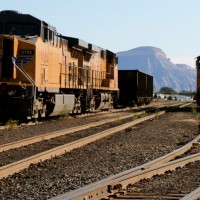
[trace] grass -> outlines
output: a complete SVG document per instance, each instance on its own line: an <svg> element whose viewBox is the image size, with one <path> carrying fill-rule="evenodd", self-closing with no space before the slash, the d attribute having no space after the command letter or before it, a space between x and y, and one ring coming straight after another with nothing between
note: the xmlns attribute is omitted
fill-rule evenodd
<svg viewBox="0 0 200 200"><path fill-rule="evenodd" d="M192 107L191 110L191 111L194 115L196 120L199 120L197 108L196 107Z"/></svg>
<svg viewBox="0 0 200 200"><path fill-rule="evenodd" d="M60 119L67 119L69 117L70 113L68 109L67 110L67 105L65 105L60 117Z"/></svg>
<svg viewBox="0 0 200 200"><path fill-rule="evenodd" d="M158 109L156 109L155 113L156 117L161 111Z"/></svg>
<svg viewBox="0 0 200 200"><path fill-rule="evenodd" d="M115 121L115 122L120 123L121 121L120 117L119 119L118 117Z"/></svg>
<svg viewBox="0 0 200 200"><path fill-rule="evenodd" d="M133 121L137 120L139 117L138 115L134 115L133 117Z"/></svg>
<svg viewBox="0 0 200 200"><path fill-rule="evenodd" d="M14 120L10 119L10 120L6 122L5 126L5 130L10 131L16 128L17 126L18 121L16 120Z"/></svg>

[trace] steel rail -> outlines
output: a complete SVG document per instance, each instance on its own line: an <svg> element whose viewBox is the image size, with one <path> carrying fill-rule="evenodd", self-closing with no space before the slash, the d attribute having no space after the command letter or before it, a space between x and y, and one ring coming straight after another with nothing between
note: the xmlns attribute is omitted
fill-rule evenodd
<svg viewBox="0 0 200 200"><path fill-rule="evenodd" d="M121 189L126 187L130 182L133 183L138 181L144 178L148 178L156 174L158 174L158 172L154 173L152 169L154 170L160 167L162 167L162 173L168 170L170 170L165 168L164 169L164 165L169 166L169 164L179 162L181 159L169 162L168 161L175 158L177 156L182 154L190 149L193 145L199 141L200 137L200 135L193 140L189 143L182 147L166 155L154 160L142 165L110 177L89 185L75 190L56 197L50 199L53 200L84 200L88 199L95 200L103 198L105 198L110 195L115 193L117 189ZM198 160L200 160L200 155L198 155ZM170 165L170 169L171 170L172 169ZM185 159L184 157L183 160ZM147 174L149 173L150 175Z"/></svg>
<svg viewBox="0 0 200 200"><path fill-rule="evenodd" d="M111 180L102 184L94 184L94 187L88 187L90 188L84 187L80 189L82 190L77 190L71 194L69 193L64 194L57 197L51 198L51 200L84 200L88 199L95 200L106 198L117 193L127 186L145 178L149 178L153 176L153 175L160 174L164 173L165 171L172 170L176 169L178 167L182 167L191 162L193 162L197 160L200 160L200 153L198 153L190 156L173 161L169 162L153 167L151 167L145 170L138 171L132 174L128 174L127 176L122 176L124 177L117 178L111 181Z"/></svg>
<svg viewBox="0 0 200 200"><path fill-rule="evenodd" d="M153 109L156 109L154 106L157 106L157 110L158 109L165 108L166 106L170 107L174 107L178 106L181 107L179 108L184 107L188 105L193 103L194 102L190 102L188 103L187 101L185 102L186 101L173 104L170 103L162 105L158 104L158 106L157 104L153 105L144 106L144 108L149 108L153 107ZM123 111L131 111L139 109L137 108L139 107L136 107L132 108L128 108L120 109ZM2 126L0 126L0 130L6 129L6 125ZM89 115L88 113L87 116L92 116L97 112L92 113L92 111ZM112 110L113 113L117 112L121 112L118 110L114 110L116 109ZM143 108L143 106L140 107ZM18 127L19 126L15 127L18 128ZM103 113L98 113L101 114Z"/></svg>
<svg viewBox="0 0 200 200"><path fill-rule="evenodd" d="M179 200L195 200L200 199L200 187L196 189L182 198Z"/></svg>
<svg viewBox="0 0 200 200"><path fill-rule="evenodd" d="M17 148L21 146L23 146L50 139L64 135L79 131L87 129L104 124L116 121L116 120L120 120L140 115L145 114L145 111L141 111L141 112L136 113L118 117L109 119L103 120L96 122L87 124L65 129L58 131L53 132L37 136L13 142L0 145L0 152L9 150L10 149Z"/></svg>
<svg viewBox="0 0 200 200"><path fill-rule="evenodd" d="M158 105L159 110L161 108L167 107L166 106L170 108L177 107L182 108L187 106L195 102L182 101L184 102L179 102L174 104L170 104L168 105L169 104L163 105Z"/></svg>
<svg viewBox="0 0 200 200"><path fill-rule="evenodd" d="M184 194L175 194L159 195L144 194L140 193L138 194L130 192L129 192L123 191L125 192L122 192L118 194L113 197L112 196L112 200L118 199L129 200L127 199L133 200L134 198L134 200L138 199L143 200L141 199L145 200L150 199L155 199L172 200L180 200L181 197L184 197Z"/></svg>
<svg viewBox="0 0 200 200"><path fill-rule="evenodd" d="M61 155L72 150L80 147L90 143L108 136L118 132L135 125L144 121L152 119L156 117L165 113L165 111L163 111L156 114L153 114L133 121L119 126L114 127L96 134L74 141L46 151L35 155L25 159L0 167L0 178L7 177L7 176L26 168L31 164L41 162L45 160L50 159L59 155Z"/></svg>
<svg viewBox="0 0 200 200"><path fill-rule="evenodd" d="M125 188L129 183L133 183L137 182L142 179L146 179L152 177L153 175L162 174L167 171L170 170L174 170L179 167L183 167L187 164L191 162L194 162L200 160L200 153L197 153L186 157L175 160L165 163L155 166L146 169L142 169L142 171L126 175L126 176L121 177L118 179L117 180L122 186L122 188ZM134 176L135 174L135 178Z"/></svg>
<svg viewBox="0 0 200 200"><path fill-rule="evenodd" d="M193 103L194 102L188 102L184 103L185 104L178 106L181 108L185 107Z"/></svg>
<svg viewBox="0 0 200 200"><path fill-rule="evenodd" d="M5 151L23 146L50 139L64 135L79 131L83 130L97 126L108 123L113 122L117 120L120 120L132 117L141 115L146 113L145 111L141 111L141 112L136 113L114 118L103 120L96 122L78 126L61 130L37 136L32 137L25 139L12 142L0 145L0 152ZM177 103L172 105L171 105L168 107L183 106L186 104L182 103ZM166 106L162 106L158 109L165 107Z"/></svg>

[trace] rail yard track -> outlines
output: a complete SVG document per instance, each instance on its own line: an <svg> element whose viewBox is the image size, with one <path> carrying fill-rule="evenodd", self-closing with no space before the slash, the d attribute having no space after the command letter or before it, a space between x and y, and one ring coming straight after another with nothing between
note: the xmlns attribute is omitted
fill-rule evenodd
<svg viewBox="0 0 200 200"><path fill-rule="evenodd" d="M56 142L54 139L58 137L54 135L57 134L61 134L59 135L68 134L71 132L80 132L88 129L92 132L97 134L94 135L90 135L85 138L80 139L79 141L74 141L70 143L62 145L61 147L57 147L53 149L49 149L48 151L41 150L41 153L26 159L15 162L1 167L0 171L2 182L9 180L10 178L18 176L17 174L12 174L15 172L19 172L19 174L24 173L19 171L30 166L29 168L35 168L33 163L36 163L37 168L43 168L43 161L47 159L57 160L60 158L59 154L67 154L65 153L74 149L78 148L79 152L80 147L89 143L93 143L101 138L106 137L112 137L108 136L116 132L124 132L128 135L132 131L134 130L133 125L140 123L144 119L136 119L138 117L134 117L135 113L130 113L123 116L107 120L103 120L98 122L96 122L92 125L93 124L87 124L88 127L81 126L75 131L75 127L68 132L64 131L57 131L52 134L45 134L45 138L41 139L40 137L39 141L50 141L51 137L55 146L60 145L60 142ZM180 150L178 154L177 151L175 156L175 154L169 158L167 158L163 161L158 161L161 163L165 163L177 156L184 153L195 144L198 144L198 136L195 141L193 141ZM154 117L156 116L156 120L159 120L159 115L164 112L160 112L153 115L143 117L150 122L145 122L150 124ZM103 127L105 123L107 124L104 128L106 129L115 126L119 126L108 131L104 130L105 131L99 131L99 128L95 129L91 128L98 125L98 127ZM43 197L40 199L47 199L53 196L57 196L54 194L49 194L48 198ZM177 145L179 146L186 142L176 141ZM186 133L183 140L191 138ZM28 148L25 145L24 147L16 148L15 150L17 154L18 149L23 148ZM6 153L13 149L8 150L4 149L1 153ZM37 147L32 148L33 153L37 152ZM66 172L64 176L68 177L69 176ZM77 136L81 138L82 133ZM5 194L2 189L1 194ZM113 151L114 158L116 156ZM123 147L123 144L118 145ZM143 113L137 113L137 115L141 114ZM26 145L29 147L28 142ZM28 180L30 175L25 175L28 176ZM125 125L119 125L125 123ZM8 178L2 178L6 176ZM169 149L166 151L170 152ZM182 106L179 104L180 108ZM135 120L133 122L133 117ZM60 138L64 136L59 136ZM4 144L5 146L9 144ZM159 164L157 162L156 166ZM14 199L13 197L9 199ZM20 154L20 150L18 153ZM0 146L3 147L3 145ZM54 161L52 162L58 162ZM150 166L147 167L150 168ZM24 145L26 144L21 144ZM27 169L30 170L32 169Z"/></svg>
<svg viewBox="0 0 200 200"><path fill-rule="evenodd" d="M92 123L58 131L49 133L34 137L23 140L17 141L11 143L0 145L0 156L1 154L0 161L0 178L5 177L21 170L27 167L31 164L37 163L54 157L70 151L97 140L133 126L144 121L149 120L157 116L161 115L165 113L164 111L154 114L148 116L144 116L145 112L143 111L136 113L126 114L123 116L119 116L115 118L107 119ZM72 136L72 140L69 135L67 138L64 136L78 132L77 136ZM91 129L87 134L82 133L87 129ZM189 104L178 104L178 106L188 105ZM28 146L26 145L35 144L37 145ZM142 118L137 119L139 115ZM99 131L99 125L102 128ZM163 107L158 106L162 109ZM172 106L177 106L176 104ZM93 129L93 127L98 127ZM97 134L92 134L95 132ZM108 124L108 126L104 125ZM22 156L15 156L20 155Z"/></svg>
<svg viewBox="0 0 200 200"><path fill-rule="evenodd" d="M199 120L200 116L194 104L184 108L180 105L172 105L165 114L162 107L157 107L158 113L154 114L150 113L140 119L132 115L121 117L122 113L108 115L115 120L99 124L93 122L101 121L99 117L54 121L54 123L45 122L28 128L20 126L15 129L19 122L8 118L23 120L27 119L34 120L45 117L62 115L64 117L71 113L85 113L92 111L108 110L112 107L149 104L153 96L153 76L149 75L138 70L119 70L117 66L118 61L116 53L77 38L65 36L57 32L55 27L29 14L24 14L11 10L2 10L0 14L1 33L0 38L1 65L0 70L0 124L6 125L0 131L0 143L2 151L0 153L0 200L46 200L54 197L63 199L70 198L70 194L65 192L72 192L72 199L95 200L101 199L126 198L122 193L126 193L133 196L136 191L136 198L152 198L169 197L168 193L161 191L161 185L168 186L170 183L158 182L162 179L158 175L164 173L167 178L174 178L171 172L175 170L182 173L177 179L182 180L183 174L190 180L188 186L172 192L173 197L186 196L182 198L198 198L200 177L199 162L199 135L200 131ZM151 188L145 188L151 181L152 174L156 181L158 192L153 193ZM181 172L184 166L188 169L185 173ZM199 57L197 57L197 66L199 69ZM78 125L76 129L66 130ZM169 180L174 184L174 179ZM109 118L106 114L104 119ZM183 153L187 154L180 158ZM197 105L199 100L197 95Z"/></svg>
<svg viewBox="0 0 200 200"><path fill-rule="evenodd" d="M115 115L112 117L104 120L94 122L87 124L83 124L79 126L71 127L57 131L55 131L48 133L43 134L34 136L35 137L29 137L21 140L19 139L12 141L14 142L9 142L1 144L0 145L0 152L8 150L12 148L16 148L37 142L38 142L56 137L63 135L93 127L112 122L119 120L121 120L132 117L135 117L143 114L150 110L162 109L167 110L165 109L170 108L177 107L182 108L192 103L190 102L178 103L170 105L156 105L156 107L150 108L152 107L148 107L143 109L144 111L135 112L130 114L130 110L127 112L120 112L120 115L119 115L115 117ZM4 127L5 129L7 128L5 127Z"/></svg>
<svg viewBox="0 0 200 200"><path fill-rule="evenodd" d="M148 107L143 111L142 111L135 113L130 113L130 111L125 113L126 112L122 113L121 111L120 115L116 116L117 117L114 116L110 118L103 120L98 121L87 124L85 124L78 126L62 129L58 131L54 131L52 132L34 136L35 137L30 137L20 140L21 139L12 141L14 142L9 142L1 144L0 147L0 152L10 150L8 149L18 148L18 147L27 145L42 141L54 138L59 136L68 134L82 130L90 128L104 124L122 120L125 119L133 117L136 119L137 116L140 116L144 114L149 110L151 110L162 109L166 107L162 105L161 106L157 106L157 108L148 108ZM179 106L180 108L192 103L182 103L174 104L168 107L172 107Z"/></svg>
<svg viewBox="0 0 200 200"><path fill-rule="evenodd" d="M0 169L0 178L2 178L12 174L21 170L27 167L31 164L41 162L47 159L50 159L70 151L76 148L80 148L82 146L95 141L104 137L106 137L110 135L133 126L146 120L149 120L157 116L161 115L165 113L164 111L163 111L156 114L149 115L133 121L132 120L133 117L139 115L130 115L120 118L113 119L95 123L81 127L75 128L69 131L65 130L66 131L60 131L56 133L53 133L53 137L54 139L51 144L48 141L46 145L45 143L44 145L45 139L49 139L52 135L45 135L43 140L43 136L40 136L38 141L42 141L43 142L39 144L39 146L29 149L27 154L25 156L34 154L38 150L37 147L40 148L41 153L37 153L36 155L30 156L19 161L17 161L8 165L2 166ZM92 135L87 136L88 132L87 131L87 135L81 136L81 134L79 134L78 138L84 137L81 139L80 139L70 142L66 144L65 140L62 138L55 138L61 135L70 133L75 132L86 129L96 126L102 125L111 121L121 120L125 118L130 118L131 116L131 122L125 123L125 125L123 121L120 121L124 124L116 126L120 122L114 122L116 123L111 125L117 127L110 128L104 127L108 130L105 130L95 134L92 134L92 133L98 130L91 130L93 131L89 133ZM3 156L1 153L1 163L5 162L6 158L8 158L10 154L7 154ZM14 154L13 157L16 158L17 150L14 150ZM24 141L20 143L22 145L27 144L27 141ZM20 150L20 152L26 151L26 146L25 149ZM32 144L34 139L30 140ZM12 144L9 144L9 147L12 147ZM140 115L144 113L143 112L138 114ZM51 149L46 151L45 150L49 148ZM53 149L54 146L59 146L54 148ZM41 146L45 146L43 147L41 149Z"/></svg>
<svg viewBox="0 0 200 200"><path fill-rule="evenodd" d="M147 184L150 184L148 180L149 178L154 176L154 179L160 176L158 174L168 174L177 173L177 171L181 171L180 167L183 167L189 163L197 161L194 168L197 168L200 163L200 142L199 144L200 135L191 142L183 147L168 154L152 161L132 169L113 176L103 180L82 188L76 190L59 196L51 199L54 200L73 200L96 199L151 199L180 199L180 197L184 197L183 199L193 198L194 197L200 197L200 188L188 194L180 194L180 190L175 190L175 194L156 195L155 191L149 194L144 190L150 188ZM188 148L193 148L192 155L188 155L178 159L173 160L177 155L179 156L184 154L184 151L188 150ZM143 183L134 184L143 179L144 179ZM189 170L187 172L189 177L189 173L194 173ZM186 192L188 188L184 187ZM175 170L175 172L171 171ZM162 193L166 192L162 191ZM162 179L162 177L159 178ZM200 179L199 182L200 185Z"/></svg>
<svg viewBox="0 0 200 200"><path fill-rule="evenodd" d="M133 117L139 116L145 113L144 111L132 114L128 114L124 116L103 120L96 122L79 126L74 127L67 129L62 130L37 136L22 140L0 145L0 152L8 150L14 148L18 148L18 147L27 145L42 141L50 139L64 135L79 131L94 127L102 125L107 123L114 122L118 120L121 120Z"/></svg>

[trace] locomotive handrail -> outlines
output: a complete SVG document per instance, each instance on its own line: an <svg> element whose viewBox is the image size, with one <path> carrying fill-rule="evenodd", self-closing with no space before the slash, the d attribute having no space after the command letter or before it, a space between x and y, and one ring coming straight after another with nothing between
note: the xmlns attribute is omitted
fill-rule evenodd
<svg viewBox="0 0 200 200"><path fill-rule="evenodd" d="M36 90L35 89L35 82L30 76L24 69L19 67L16 63L15 61L16 61L14 57L12 57L12 61L15 68L16 67L28 80L28 82L29 80L32 85L33 89L33 90L32 94L30 98L32 98L33 97Z"/></svg>
<svg viewBox="0 0 200 200"><path fill-rule="evenodd" d="M35 82L34 81L26 71L24 71L24 69L19 67L16 63L15 60L14 56L13 58L12 56L12 61L14 65L26 78L34 85L35 85Z"/></svg>

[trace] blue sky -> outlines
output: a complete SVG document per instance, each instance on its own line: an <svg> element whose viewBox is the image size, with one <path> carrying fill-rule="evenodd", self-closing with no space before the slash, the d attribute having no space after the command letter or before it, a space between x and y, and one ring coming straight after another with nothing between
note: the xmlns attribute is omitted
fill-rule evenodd
<svg viewBox="0 0 200 200"><path fill-rule="evenodd" d="M200 0L55 0L35 0L31 1L23 0L7 0L1 2L1 10L16 10L22 13L29 14L41 19L56 27L57 31L63 35L80 38L85 41L110 50L116 53L120 51L124 51L141 46L153 46L162 49L171 60L172 62L177 63L187 64L194 68L195 63L194 58L200 54Z"/></svg>

